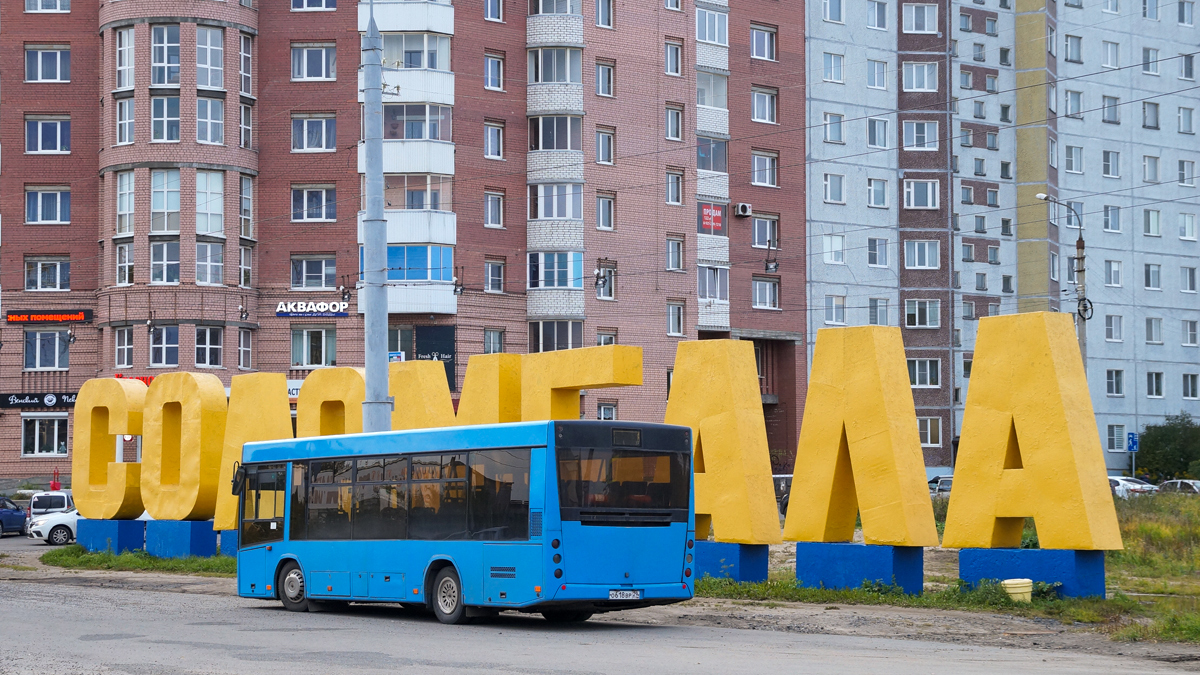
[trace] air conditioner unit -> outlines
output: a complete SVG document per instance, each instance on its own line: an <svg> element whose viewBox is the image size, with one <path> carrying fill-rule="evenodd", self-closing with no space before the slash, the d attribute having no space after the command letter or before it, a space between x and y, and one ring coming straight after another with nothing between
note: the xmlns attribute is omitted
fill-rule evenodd
<svg viewBox="0 0 1200 675"><path fill-rule="evenodd" d="M736 203L734 211L734 215L738 217L748 217L752 215L752 205L749 203Z"/></svg>

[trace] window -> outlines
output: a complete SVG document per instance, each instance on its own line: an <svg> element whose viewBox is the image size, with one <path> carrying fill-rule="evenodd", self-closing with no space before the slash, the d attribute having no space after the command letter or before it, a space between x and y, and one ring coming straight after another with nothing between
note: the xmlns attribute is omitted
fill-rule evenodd
<svg viewBox="0 0 1200 675"><path fill-rule="evenodd" d="M1146 343L1151 344L1160 344L1163 342L1162 335L1162 318L1149 317L1145 319L1146 331Z"/></svg>
<svg viewBox="0 0 1200 675"><path fill-rule="evenodd" d="M941 447L941 419L937 417L917 417L919 436L922 447Z"/></svg>
<svg viewBox="0 0 1200 675"><path fill-rule="evenodd" d="M665 75L681 76L682 72L681 66L682 56L682 44L675 42L665 42Z"/></svg>
<svg viewBox="0 0 1200 675"><path fill-rule="evenodd" d="M887 89L887 81L886 77L887 65L885 61L868 60L867 65L867 84L868 88L879 89Z"/></svg>
<svg viewBox="0 0 1200 675"><path fill-rule="evenodd" d="M1106 315L1105 320L1105 337L1106 341L1119 342L1123 342L1123 317L1119 315Z"/></svg>
<svg viewBox="0 0 1200 675"><path fill-rule="evenodd" d="M240 236L250 238L254 237L253 216L253 179L248 176L240 176L240 183L239 195L240 207L239 218Z"/></svg>
<svg viewBox="0 0 1200 675"><path fill-rule="evenodd" d="M152 142L179 142L180 136L179 97L156 97L151 99L152 119Z"/></svg>
<svg viewBox="0 0 1200 675"><path fill-rule="evenodd" d="M773 217L755 216L752 222L752 246L756 248L764 248L775 249L779 248L778 219Z"/></svg>
<svg viewBox="0 0 1200 675"><path fill-rule="evenodd" d="M1194 293L1197 291L1197 268L1183 266L1180 271L1181 277L1181 292Z"/></svg>
<svg viewBox="0 0 1200 675"><path fill-rule="evenodd" d="M674 271L683 270L683 248L684 240L676 238L668 238L666 241L666 269Z"/></svg>
<svg viewBox="0 0 1200 675"><path fill-rule="evenodd" d="M1110 369L1106 371L1106 392L1108 396L1123 396L1123 377L1124 371L1119 369Z"/></svg>
<svg viewBox="0 0 1200 675"><path fill-rule="evenodd" d="M940 300L905 300L905 325L909 328L940 328Z"/></svg>
<svg viewBox="0 0 1200 675"><path fill-rule="evenodd" d="M868 265L874 267L888 267L887 239L879 238L868 238ZM930 243L928 242L918 242L921 243ZM935 244L938 242L931 242Z"/></svg>
<svg viewBox="0 0 1200 675"><path fill-rule="evenodd" d="M1001 47L999 50L999 60L1000 64L1006 66L1011 65L1011 49L1006 47Z"/></svg>
<svg viewBox="0 0 1200 675"><path fill-rule="evenodd" d="M65 188L53 188L42 187L27 189L25 194L26 200L26 223L33 224L65 224L70 222L70 191Z"/></svg>
<svg viewBox="0 0 1200 675"><path fill-rule="evenodd" d="M50 49L34 49L26 48L25 53L25 82L70 82L70 49L65 47Z"/></svg>
<svg viewBox="0 0 1200 675"><path fill-rule="evenodd" d="M582 186L578 184L543 184L529 186L529 219L582 219L582 209L581 204Z"/></svg>
<svg viewBox="0 0 1200 675"><path fill-rule="evenodd" d="M904 62L903 67L903 85L904 91L915 91L936 92L938 87L937 80L937 63L926 63Z"/></svg>
<svg viewBox="0 0 1200 675"><path fill-rule="evenodd" d="M904 180L905 209L927 209L934 210L938 208L938 180Z"/></svg>
<svg viewBox="0 0 1200 675"><path fill-rule="evenodd" d="M1148 19L1157 21L1159 18L1159 6L1157 0L1142 0L1142 17Z"/></svg>
<svg viewBox="0 0 1200 675"><path fill-rule="evenodd" d="M223 243L196 243L196 284L211 285L219 285L223 283Z"/></svg>
<svg viewBox="0 0 1200 675"><path fill-rule="evenodd" d="M1084 208L1083 202L1067 202L1068 207L1066 217L1066 226L1070 228L1078 228L1082 227L1081 215Z"/></svg>
<svg viewBox="0 0 1200 675"><path fill-rule="evenodd" d="M1197 240L1197 235L1196 218L1195 214L1187 213L1181 213L1179 223L1179 238L1187 240Z"/></svg>
<svg viewBox="0 0 1200 675"><path fill-rule="evenodd" d="M531 151L544 150L582 150L582 118L578 117L558 116L554 117L529 117L529 142Z"/></svg>
<svg viewBox="0 0 1200 675"><path fill-rule="evenodd" d="M596 63L596 95L601 96L610 97L614 96L614 65L610 63Z"/></svg>
<svg viewBox="0 0 1200 675"><path fill-rule="evenodd" d="M298 81L327 81L336 79L336 50L335 45L315 44L313 45L293 45L291 49L291 58L292 66L291 79Z"/></svg>
<svg viewBox="0 0 1200 675"><path fill-rule="evenodd" d="M485 0L484 5L484 16L486 20L497 21L503 21L502 9L503 7L503 0Z"/></svg>
<svg viewBox="0 0 1200 675"><path fill-rule="evenodd" d="M1113 232L1120 232L1121 228L1120 219L1120 208L1115 206L1110 206L1106 205L1103 209L1103 230Z"/></svg>
<svg viewBox="0 0 1200 675"><path fill-rule="evenodd" d="M845 204L844 189L844 184L845 176L837 174L824 174L823 182L824 186L824 201L829 203Z"/></svg>
<svg viewBox="0 0 1200 675"><path fill-rule="evenodd" d="M1120 178L1120 152L1106 150L1102 152L1102 175L1106 177Z"/></svg>
<svg viewBox="0 0 1200 675"><path fill-rule="evenodd" d="M134 99L129 98L116 101L116 127L117 145L122 145L134 143Z"/></svg>
<svg viewBox="0 0 1200 675"><path fill-rule="evenodd" d="M1121 287L1121 279L1121 265L1120 261L1105 260L1105 286Z"/></svg>
<svg viewBox="0 0 1200 675"><path fill-rule="evenodd" d="M826 295L824 298L824 323L834 325L843 325L846 323L845 318L845 296L839 295Z"/></svg>
<svg viewBox="0 0 1200 675"><path fill-rule="evenodd" d="M238 367L241 369L252 369L252 331L249 329L239 329L238 358Z"/></svg>
<svg viewBox="0 0 1200 675"><path fill-rule="evenodd" d="M1010 218L1001 218L1001 234L1006 236L1010 236L1013 234L1012 221Z"/></svg>
<svg viewBox="0 0 1200 675"><path fill-rule="evenodd" d="M776 60L776 31L772 28L752 25L750 33L751 39L751 58L770 60ZM826 15L826 20L841 21L841 14L842 0L824 0ZM838 18L830 18L831 9L835 11Z"/></svg>
<svg viewBox="0 0 1200 675"><path fill-rule="evenodd" d="M485 192L484 227L503 228L504 194L497 192Z"/></svg>
<svg viewBox="0 0 1200 675"><path fill-rule="evenodd" d="M825 113L824 118L824 142L844 143L843 126L843 122L844 116L840 114L829 113Z"/></svg>
<svg viewBox="0 0 1200 675"><path fill-rule="evenodd" d="M312 368L336 365L336 329L329 327L314 327L310 328L293 328L291 332L291 358L293 367L306 368Z"/></svg>
<svg viewBox="0 0 1200 675"><path fill-rule="evenodd" d="M1195 187L1195 162L1188 160L1178 160L1178 184L1182 186Z"/></svg>
<svg viewBox="0 0 1200 675"><path fill-rule="evenodd" d="M1143 234L1147 236L1161 236L1160 217L1160 211L1151 209L1143 209Z"/></svg>
<svg viewBox="0 0 1200 675"><path fill-rule="evenodd" d="M845 264L845 235L823 235L824 262L827 264Z"/></svg>
<svg viewBox="0 0 1200 675"><path fill-rule="evenodd" d="M484 329L484 354L504 353L504 331L499 329Z"/></svg>
<svg viewBox="0 0 1200 675"><path fill-rule="evenodd" d="M505 266L503 262L495 261L485 261L485 292L494 293L504 293L504 270Z"/></svg>
<svg viewBox="0 0 1200 675"><path fill-rule="evenodd" d="M1064 57L1066 61L1077 63L1082 63L1082 38L1077 36L1065 35L1065 53Z"/></svg>
<svg viewBox="0 0 1200 675"><path fill-rule="evenodd" d="M1050 279L1054 281L1059 281L1059 254L1052 252L1050 254ZM989 258L992 251L993 247L989 247ZM999 264L998 255L997 258L993 264ZM999 249L996 247L997 255ZM990 259L989 262L993 262Z"/></svg>
<svg viewBox="0 0 1200 675"><path fill-rule="evenodd" d="M238 286L249 289L252 285L252 274L253 248L243 246L239 248L240 257L239 255Z"/></svg>
<svg viewBox="0 0 1200 675"><path fill-rule="evenodd" d="M1120 119L1119 108L1120 102L1119 98L1110 96L1102 96L1102 120L1107 123L1120 124Z"/></svg>
<svg viewBox="0 0 1200 675"><path fill-rule="evenodd" d="M965 70L960 70L960 87L964 89L971 89L973 82L973 74L971 71Z"/></svg>
<svg viewBox="0 0 1200 675"><path fill-rule="evenodd" d="M728 14L705 9L696 8L697 33L696 40L703 42L708 42L728 46L727 26Z"/></svg>
<svg viewBox="0 0 1200 675"><path fill-rule="evenodd" d="M774 90L765 90L757 89L752 91L752 120L757 122L776 123L777 117L777 92Z"/></svg>
<svg viewBox="0 0 1200 675"><path fill-rule="evenodd" d="M907 363L911 388L940 388L940 359L907 359ZM966 366L967 360L964 364L964 370Z"/></svg>
<svg viewBox="0 0 1200 675"><path fill-rule="evenodd" d="M425 245L388 245L387 250L387 280L392 281L438 281L449 282L453 281L453 248L449 246ZM363 250L360 245L359 251L360 255L359 278L363 278L362 264Z"/></svg>
<svg viewBox="0 0 1200 675"><path fill-rule="evenodd" d="M252 144L252 106L240 104L239 131L239 147L250 149Z"/></svg>
<svg viewBox="0 0 1200 675"><path fill-rule="evenodd" d="M222 363L222 345L223 329L219 327L196 327L196 365L200 367L220 367Z"/></svg>
<svg viewBox="0 0 1200 675"><path fill-rule="evenodd" d="M1159 182L1159 158L1152 156L1143 156L1144 182Z"/></svg>
<svg viewBox="0 0 1200 675"><path fill-rule="evenodd" d="M680 303L668 303L667 308L667 331L668 335L677 336L684 336L684 305Z"/></svg>
<svg viewBox="0 0 1200 675"><path fill-rule="evenodd" d="M391 33L383 36L384 48L383 58L384 64L391 63L397 68L438 70L449 71L450 37L443 35L424 33Z"/></svg>
<svg viewBox="0 0 1200 675"><path fill-rule="evenodd" d="M150 345L150 367L173 367L178 366L179 338L178 326L155 326L151 334Z"/></svg>
<svg viewBox="0 0 1200 675"><path fill-rule="evenodd" d="M973 130L964 125L961 129L960 144L963 147L973 147Z"/></svg>
<svg viewBox="0 0 1200 675"><path fill-rule="evenodd" d="M727 173L727 142L723 140L699 137L697 141L697 169L722 173Z"/></svg>
<svg viewBox="0 0 1200 675"><path fill-rule="evenodd" d="M1195 320L1185 320L1182 322L1183 334L1183 346L1197 346L1197 327L1199 322Z"/></svg>
<svg viewBox="0 0 1200 675"><path fill-rule="evenodd" d="M332 152L336 150L336 117L329 115L303 115L293 115L292 122L292 152Z"/></svg>
<svg viewBox="0 0 1200 675"><path fill-rule="evenodd" d="M1011 163L1007 161L1000 161L1000 177L1003 179L1012 179Z"/></svg>
<svg viewBox="0 0 1200 675"><path fill-rule="evenodd" d="M1072 146L1068 145L1064 147L1064 171L1071 173L1083 173L1082 156L1082 147L1078 146Z"/></svg>
<svg viewBox="0 0 1200 675"><path fill-rule="evenodd" d="M69 153L71 144L71 123L69 118L27 118L25 122L26 130L26 153Z"/></svg>
<svg viewBox="0 0 1200 675"><path fill-rule="evenodd" d="M492 55L485 56L484 85L485 89L503 91L504 83L504 61L503 57ZM498 4L501 0L491 0Z"/></svg>
<svg viewBox="0 0 1200 675"><path fill-rule="evenodd" d="M867 183L868 197L868 206L875 208L885 208L888 206L887 197L887 181L880 179L868 179Z"/></svg>
<svg viewBox="0 0 1200 675"><path fill-rule="evenodd" d="M778 187L777 173L778 163L778 156L774 154L770 154L761 152L754 152L752 155L752 184L765 186Z"/></svg>
<svg viewBox="0 0 1200 675"><path fill-rule="evenodd" d="M197 141L201 143L216 144L223 144L223 132L224 102L219 100L203 98L197 98Z"/></svg>
<svg viewBox="0 0 1200 675"><path fill-rule="evenodd" d="M315 186L311 187L292 187L292 221L336 221L336 189L326 187Z"/></svg>
<svg viewBox="0 0 1200 675"><path fill-rule="evenodd" d="M449 210L452 203L451 184L451 176L424 174L400 175L385 175L385 183L384 194L386 207L396 209L425 210Z"/></svg>
<svg viewBox="0 0 1200 675"><path fill-rule="evenodd" d="M336 260L332 257L320 257L292 256L291 261L291 286L292 290L307 289L333 289L337 287L336 266Z"/></svg>
<svg viewBox="0 0 1200 675"><path fill-rule="evenodd" d="M113 330L115 350L114 363L116 367L121 368L132 367L133 363L133 328L118 328Z"/></svg>
<svg viewBox="0 0 1200 675"><path fill-rule="evenodd" d="M681 0L664 0L664 5L666 9L680 11L682 11Z"/></svg>
<svg viewBox="0 0 1200 675"><path fill-rule="evenodd" d="M180 48L179 25L160 25L151 27L152 47L151 72L151 84L156 86L179 85L180 65Z"/></svg>
<svg viewBox="0 0 1200 675"><path fill-rule="evenodd" d="M960 13L959 29L964 32L972 32L972 16L965 13Z"/></svg>
<svg viewBox="0 0 1200 675"><path fill-rule="evenodd" d="M987 149L992 150L998 150L998 134L994 132L988 132L986 135L986 145Z"/></svg>
<svg viewBox="0 0 1200 675"><path fill-rule="evenodd" d="M725 302L729 301L728 284L729 269L725 267L698 266L698 298L704 300L715 300Z"/></svg>
<svg viewBox="0 0 1200 675"><path fill-rule="evenodd" d="M606 230L613 230L615 226L615 196L611 194L597 196L596 217L596 223L597 229Z"/></svg>
<svg viewBox="0 0 1200 675"><path fill-rule="evenodd" d="M1107 425L1107 449L1110 451L1124 451L1126 447L1125 425ZM1110 0L1115 5L1116 0Z"/></svg>
<svg viewBox="0 0 1200 675"><path fill-rule="evenodd" d="M614 403L598 403L597 410L597 419L610 421L616 419L616 411L617 405Z"/></svg>
<svg viewBox="0 0 1200 675"><path fill-rule="evenodd" d="M1144 264L1144 286L1146 290L1161 290L1161 265L1155 264Z"/></svg>
<svg viewBox="0 0 1200 675"><path fill-rule="evenodd" d="M1191 0L1179 0L1177 7L1178 16L1177 20L1180 25L1189 26L1194 25L1195 2Z"/></svg>
<svg viewBox="0 0 1200 675"><path fill-rule="evenodd" d="M1189 374L1185 373L1182 377L1182 398L1192 400L1200 398L1200 374Z"/></svg>
<svg viewBox="0 0 1200 675"><path fill-rule="evenodd" d="M829 82L841 83L844 81L843 76L843 70L844 56L839 54L823 53L823 80Z"/></svg>
<svg viewBox="0 0 1200 675"><path fill-rule="evenodd" d="M548 14L573 14L578 15L582 13L580 0L530 0L529 7L529 15Z"/></svg>
<svg viewBox="0 0 1200 675"><path fill-rule="evenodd" d="M452 111L451 106L442 106L418 104L414 105L384 105L384 140L422 139L451 141Z"/></svg>
<svg viewBox="0 0 1200 675"><path fill-rule="evenodd" d="M887 17L887 3L877 0L868 0L867 7L867 27L882 30L886 30L888 26Z"/></svg>
<svg viewBox="0 0 1200 675"><path fill-rule="evenodd" d="M116 55L116 89L126 89L134 87L134 28L124 28L115 31Z"/></svg>
<svg viewBox="0 0 1200 675"><path fill-rule="evenodd" d="M1194 70L1195 54L1182 54L1178 56L1179 62L1179 78L1186 80L1194 80Z"/></svg>
<svg viewBox="0 0 1200 675"><path fill-rule="evenodd" d="M973 116L978 119L986 119L986 103L983 101L973 101Z"/></svg>
<svg viewBox="0 0 1200 675"><path fill-rule="evenodd" d="M1178 108L1178 129L1179 133L1183 133L1190 134L1194 133L1193 128L1193 113L1194 109L1183 107Z"/></svg>
<svg viewBox="0 0 1200 675"><path fill-rule="evenodd" d="M224 197L223 188L223 172L196 171L196 230L198 234L206 234L210 233L223 234L224 229L223 214Z"/></svg>
<svg viewBox="0 0 1200 675"><path fill-rule="evenodd" d="M903 33L934 33L938 32L937 11L937 4L903 4Z"/></svg>
<svg viewBox="0 0 1200 675"><path fill-rule="evenodd" d="M877 148L888 148L888 120L879 118L867 118L867 143L868 147Z"/></svg>
<svg viewBox="0 0 1200 675"><path fill-rule="evenodd" d="M843 12L843 7L842 0L823 0L824 20L837 23L844 23Z"/></svg>
<svg viewBox="0 0 1200 675"><path fill-rule="evenodd" d="M25 291L61 291L70 290L70 261L65 258L31 258L25 260Z"/></svg>
<svg viewBox="0 0 1200 675"><path fill-rule="evenodd" d="M133 243L116 244L116 281L117 285L131 285L134 281L133 268L134 270Z"/></svg>
<svg viewBox="0 0 1200 675"><path fill-rule="evenodd" d="M600 27L613 28L613 0L596 0L596 25Z"/></svg>
<svg viewBox="0 0 1200 675"><path fill-rule="evenodd" d="M197 86L201 88L221 89L223 85L223 73L224 33L222 29L204 27L197 27L196 38Z"/></svg>
<svg viewBox="0 0 1200 675"><path fill-rule="evenodd" d="M336 9L337 5L337 0L291 0L291 5L292 11L331 11Z"/></svg>
<svg viewBox="0 0 1200 675"><path fill-rule="evenodd" d="M665 109L665 138L668 140L682 140L683 112L681 108L669 106Z"/></svg>
<svg viewBox="0 0 1200 675"><path fill-rule="evenodd" d="M976 158L974 161L974 175L981 176L986 176L985 161L983 158Z"/></svg>
<svg viewBox="0 0 1200 675"><path fill-rule="evenodd" d="M484 124L484 154L485 158L494 159L503 159L503 142L504 126L497 124ZM531 129L536 123L539 118L531 118ZM531 141L537 141L535 137L531 136Z"/></svg>
<svg viewBox="0 0 1200 675"><path fill-rule="evenodd" d="M752 306L759 309L779 309L779 280L771 278L761 278L755 277L752 282L753 293Z"/></svg>
<svg viewBox="0 0 1200 675"><path fill-rule="evenodd" d="M528 288L583 288L582 252L530 252L528 256Z"/></svg>
<svg viewBox="0 0 1200 675"><path fill-rule="evenodd" d="M888 300L881 298L871 298L868 302L868 308L869 312L868 321L868 325L888 325Z"/></svg>
<svg viewBox="0 0 1200 675"><path fill-rule="evenodd" d="M32 457L52 455L67 456L69 439L68 428L68 418L64 416L23 416L21 417L22 427L22 436L21 457ZM56 5L55 0L42 0L42 5ZM69 7L69 0L59 0L62 6ZM28 4L37 0L26 0ZM57 10L35 10L39 11L59 11Z"/></svg>
<svg viewBox="0 0 1200 675"><path fill-rule="evenodd" d="M180 267L180 261L179 254L180 250L178 241L151 241L151 284L174 284L179 283Z"/></svg>
<svg viewBox="0 0 1200 675"><path fill-rule="evenodd" d="M986 291L988 287L987 284L987 277L986 273L976 273L975 276L976 280L975 289L978 291Z"/></svg>
<svg viewBox="0 0 1200 675"><path fill-rule="evenodd" d="M666 178L665 189L666 187L665 200L667 204L682 204L682 195L683 173L670 171L666 173Z"/></svg>
<svg viewBox="0 0 1200 675"><path fill-rule="evenodd" d="M244 34L240 34L239 47L239 92L248 96L252 95L252 37Z"/></svg>
<svg viewBox="0 0 1200 675"><path fill-rule="evenodd" d="M1082 112L1083 108L1082 97L1082 92L1067 90L1065 100L1065 116L1071 118L1082 119Z"/></svg>
<svg viewBox="0 0 1200 675"><path fill-rule="evenodd" d="M697 81L697 105L723 109L727 109L727 95L728 77L703 71L698 71L696 75Z"/></svg>
<svg viewBox="0 0 1200 675"><path fill-rule="evenodd" d="M973 46L973 61L984 62L986 59L986 50L984 44L975 43Z"/></svg>
<svg viewBox="0 0 1200 675"><path fill-rule="evenodd" d="M1143 127L1150 129L1159 129L1159 104L1150 102L1143 102Z"/></svg>
<svg viewBox="0 0 1200 675"><path fill-rule="evenodd" d="M904 145L904 150L938 150L938 122L913 121L903 121Z"/></svg>

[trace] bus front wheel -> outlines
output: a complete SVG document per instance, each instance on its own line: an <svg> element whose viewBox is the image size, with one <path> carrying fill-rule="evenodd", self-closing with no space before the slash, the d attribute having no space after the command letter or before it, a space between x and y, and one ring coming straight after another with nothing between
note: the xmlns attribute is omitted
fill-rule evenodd
<svg viewBox="0 0 1200 675"><path fill-rule="evenodd" d="M289 561L281 569L277 578L277 590L282 603L287 610L297 612L304 612L309 610L309 605L307 597L303 573L298 564L293 561Z"/></svg>
<svg viewBox="0 0 1200 675"><path fill-rule="evenodd" d="M447 624L458 624L467 623L466 609L463 603L462 590L460 578L453 566L448 566L441 569L436 576L433 588L433 597L431 601L435 615L440 622Z"/></svg>
<svg viewBox="0 0 1200 675"><path fill-rule="evenodd" d="M558 611L548 611L542 612L544 619L551 623L577 623L587 621L593 614L593 612L587 611L568 611L560 610Z"/></svg>

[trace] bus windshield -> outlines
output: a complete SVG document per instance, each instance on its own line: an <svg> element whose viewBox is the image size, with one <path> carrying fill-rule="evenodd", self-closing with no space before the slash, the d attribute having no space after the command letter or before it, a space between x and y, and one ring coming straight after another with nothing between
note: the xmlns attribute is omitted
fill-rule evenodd
<svg viewBox="0 0 1200 675"><path fill-rule="evenodd" d="M559 448L557 453L560 505L564 509L643 510L684 510L688 509L690 468L688 454L680 452L609 448Z"/></svg>

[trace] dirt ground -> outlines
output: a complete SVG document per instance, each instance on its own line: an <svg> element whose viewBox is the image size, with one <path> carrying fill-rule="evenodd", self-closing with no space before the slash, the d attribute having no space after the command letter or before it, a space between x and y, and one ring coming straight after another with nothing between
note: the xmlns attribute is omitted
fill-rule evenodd
<svg viewBox="0 0 1200 675"><path fill-rule="evenodd" d="M1183 671L1200 672L1200 645L1158 644L1113 642L1106 634L1083 624L1065 625L1054 620L1018 618L1001 614L854 605L817 605L798 603L741 601L699 598L678 604L595 616L594 621L614 621L638 624L712 626L739 629L920 640L959 644L1050 650L1073 650L1099 655L1120 655L1174 664ZM45 566L38 559L48 548L38 546L6 551L8 555L0 561L0 583L24 583L93 586L198 594L235 595L235 579L135 572L78 571ZM926 550L926 578L952 579L957 576L957 552L948 550ZM790 567L794 558L794 545L785 544L771 547L771 567L780 570Z"/></svg>

